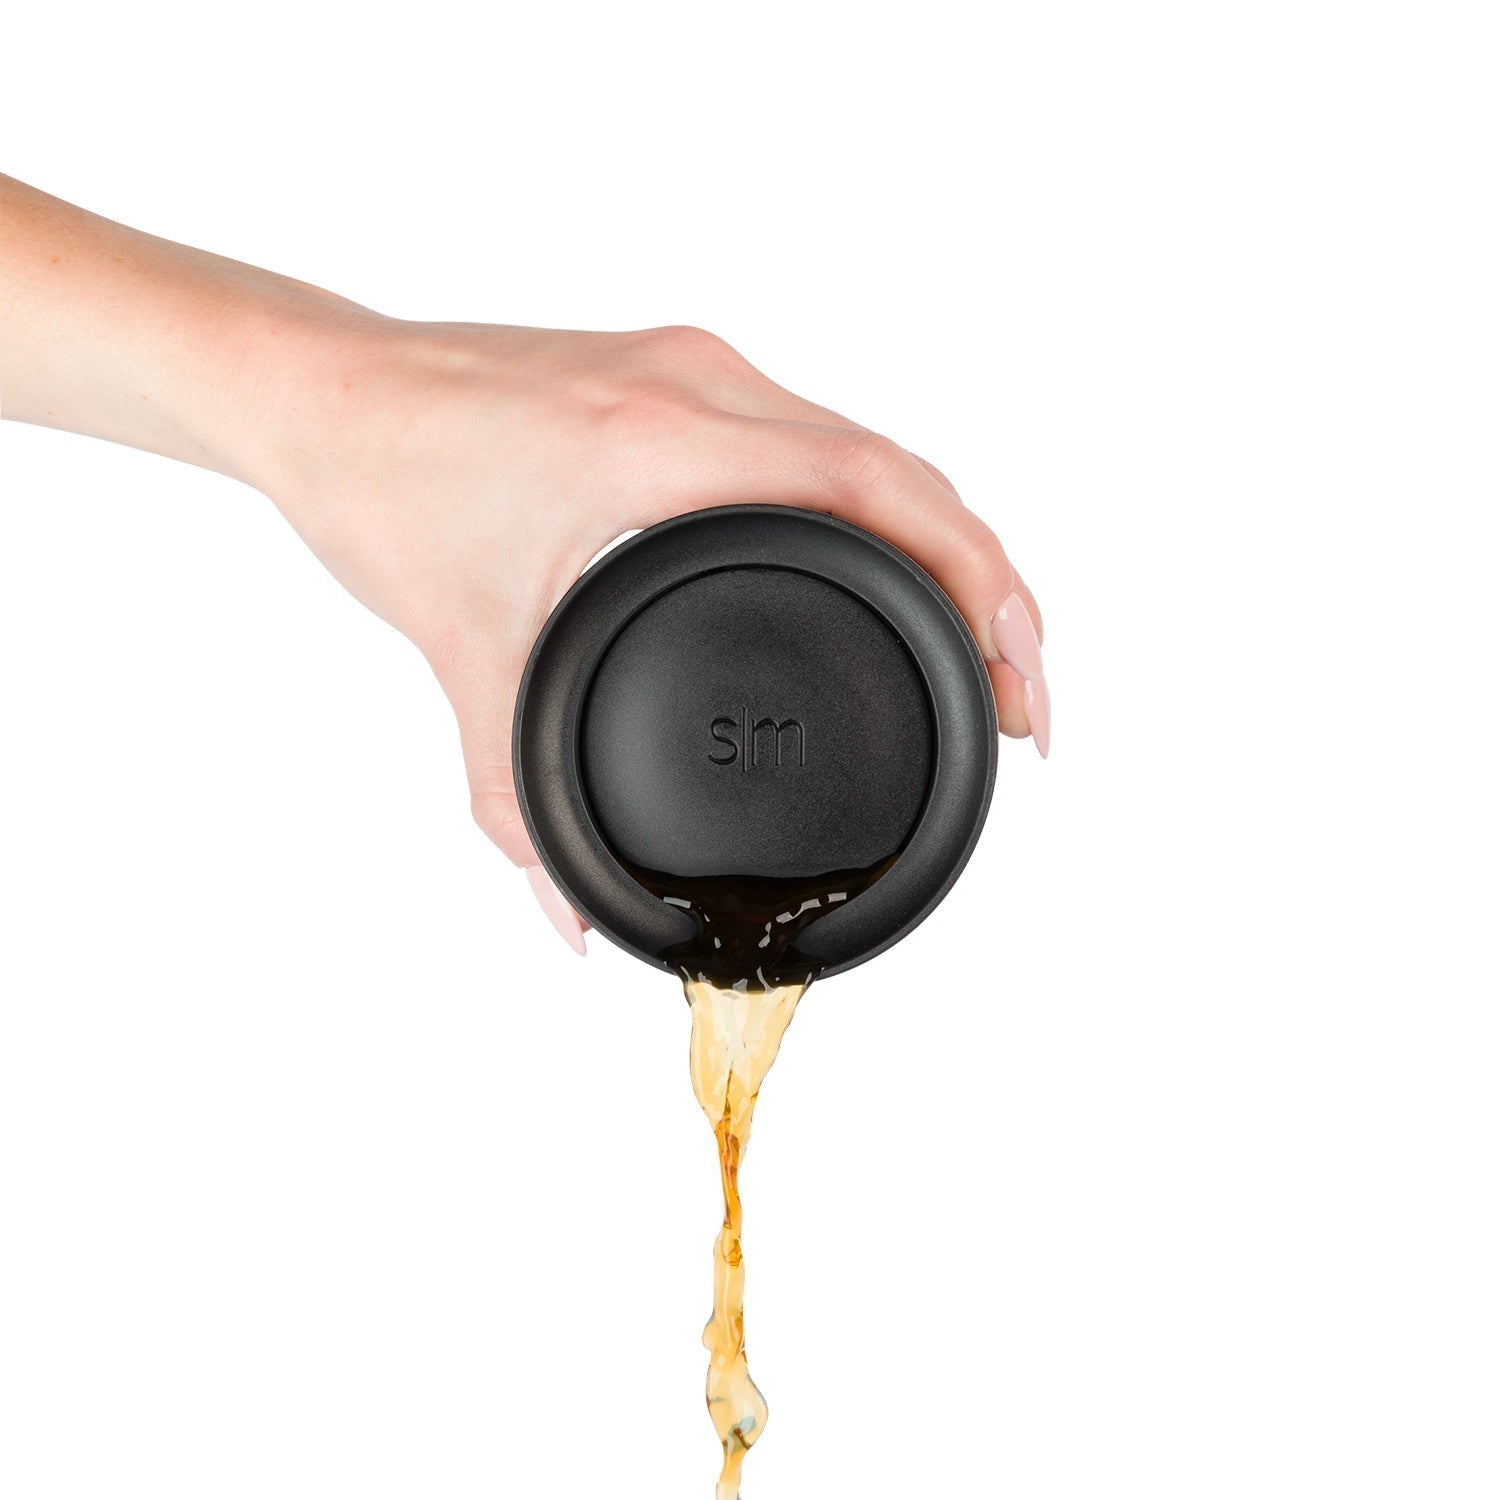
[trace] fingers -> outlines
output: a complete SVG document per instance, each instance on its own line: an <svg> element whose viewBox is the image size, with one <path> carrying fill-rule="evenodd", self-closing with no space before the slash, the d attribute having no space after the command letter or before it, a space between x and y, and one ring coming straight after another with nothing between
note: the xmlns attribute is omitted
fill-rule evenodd
<svg viewBox="0 0 1500 1500"><path fill-rule="evenodd" d="M957 489L949 478L934 465L919 455L911 454L923 467L956 498L960 498Z"/></svg>
<svg viewBox="0 0 1500 1500"><path fill-rule="evenodd" d="M1042 666L1040 618L1029 589L1019 579L1015 589L996 611L992 624L1001 661L991 664L991 680L996 693L997 711L1003 732L1022 738L1029 730L1038 751L1044 760L1049 755L1051 718L1050 693Z"/></svg>
<svg viewBox="0 0 1500 1500"><path fill-rule="evenodd" d="M1012 595L997 609L994 620L997 647L1003 659L987 662L1001 732L1012 738L1032 737L1040 756L1046 760L1050 749L1050 693L1042 670L1041 647L1043 624L1032 593L1023 581L1017 579ZM933 466L914 454L924 466L951 491L953 485ZM1025 677L1007 658L1013 656L1017 662L1024 662L1033 675Z"/></svg>
<svg viewBox="0 0 1500 1500"><path fill-rule="evenodd" d="M852 432L863 433L871 430L832 410L809 401L778 385L747 364L744 368L751 379L742 379L733 386L724 388L718 401L719 409L725 412L750 417L799 421L846 429ZM913 457L951 494L959 498L956 487L945 473L921 456L913 453Z"/></svg>
<svg viewBox="0 0 1500 1500"><path fill-rule="evenodd" d="M586 956L585 925L567 902L540 864L531 864L525 869L531 891L554 928L572 950L580 956Z"/></svg>
<svg viewBox="0 0 1500 1500"><path fill-rule="evenodd" d="M720 440L714 426L727 422L739 427L742 461L749 464L748 484L729 497L704 498L703 470L697 465L676 465L691 476L691 489L651 517L660 520L683 509L730 500L816 504L865 525L898 545L936 577L963 612L987 660L1011 664L1033 687L1029 698L1037 718L1047 717L1046 690L1040 664L1041 616L1032 592L1018 577L993 532L966 512L951 480L933 464L830 409L807 400L775 383L726 341L700 328L678 326L644 330L635 336L641 357L652 372L666 372L692 394L693 420L715 446ZM701 455L710 474L725 453ZM796 489L810 480L813 493L799 500ZM756 480L765 480L774 492L761 495ZM937 504L939 489L947 496L947 507Z"/></svg>
<svg viewBox="0 0 1500 1500"><path fill-rule="evenodd" d="M1038 749L1046 754L1051 708L1042 671L1040 617L1033 597L990 528L962 504L945 476L889 439L871 431L787 418L749 418L723 414L702 423L688 440L702 449L683 469L689 480L675 493L662 493L657 519L711 503L776 503L812 506L861 525L895 544L940 583L966 620L987 663L1009 669L1019 682L1000 676L1005 706L1000 722L1009 734L1037 733Z"/></svg>
<svg viewBox="0 0 1500 1500"><path fill-rule="evenodd" d="M1044 676L1029 681L1004 662L991 662L987 666L996 703L999 726L1003 734L1013 738L1032 737L1039 753L1045 760L1050 750L1050 697Z"/></svg>
<svg viewBox="0 0 1500 1500"><path fill-rule="evenodd" d="M987 655L996 656L989 618L1014 587L1017 575L997 537L912 455L888 438L867 430L839 428L793 420L725 417L707 427L699 441L716 445L720 503L760 502L810 506L859 524L894 543L936 578L962 612ZM692 503L704 503L701 479Z"/></svg>
<svg viewBox="0 0 1500 1500"><path fill-rule="evenodd" d="M802 421L866 433L869 429L831 409L808 400L779 385L726 342L699 329L675 329L647 330L647 335L679 335L679 345L697 357L705 350L712 351L706 379L702 359L696 359L691 370L692 386L723 412L754 418ZM957 498L959 493L949 477L927 460L911 454L943 486ZM693 336L682 341L681 335Z"/></svg>

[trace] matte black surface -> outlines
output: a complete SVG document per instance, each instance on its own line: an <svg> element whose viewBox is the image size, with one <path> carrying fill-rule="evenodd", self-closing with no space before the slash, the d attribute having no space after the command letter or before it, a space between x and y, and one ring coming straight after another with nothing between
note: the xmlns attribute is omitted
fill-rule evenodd
<svg viewBox="0 0 1500 1500"><path fill-rule="evenodd" d="M678 874L804 876L870 862L907 840L893 866L869 889L805 929L798 946L828 975L871 957L912 929L939 901L968 859L990 800L996 752L994 709L985 670L966 626L936 584L901 552L854 526L806 510L753 506L704 510L657 526L606 554L559 603L533 648L517 704L513 757L522 810L543 863L571 903L604 935L651 963L693 934L690 920L637 883L621 861Z"/></svg>
<svg viewBox="0 0 1500 1500"><path fill-rule="evenodd" d="M841 588L799 572L759 567L712 572L678 587L647 606L621 632L598 666L580 726L584 785L597 825L611 849L633 866L685 876L807 876L874 865L904 845L926 798L932 762L931 707L912 659L885 622Z"/></svg>

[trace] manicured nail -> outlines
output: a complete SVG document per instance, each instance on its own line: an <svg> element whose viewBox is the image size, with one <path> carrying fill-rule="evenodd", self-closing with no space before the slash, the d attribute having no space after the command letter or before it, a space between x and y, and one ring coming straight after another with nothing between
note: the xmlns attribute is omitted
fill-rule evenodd
<svg viewBox="0 0 1500 1500"><path fill-rule="evenodd" d="M526 867L526 875L533 894L552 925L574 951L581 956L586 954L583 924L540 864Z"/></svg>
<svg viewBox="0 0 1500 1500"><path fill-rule="evenodd" d="M1050 694L1045 678L1039 675L1035 680L1027 680L1024 685L1025 697L1025 709L1032 736L1040 755L1045 759L1048 755L1050 744Z"/></svg>
<svg viewBox="0 0 1500 1500"><path fill-rule="evenodd" d="M1029 682L1039 679L1043 676L1041 649L1033 622L1019 595L1013 592L1006 598L992 618L992 631L997 649L1006 663Z"/></svg>

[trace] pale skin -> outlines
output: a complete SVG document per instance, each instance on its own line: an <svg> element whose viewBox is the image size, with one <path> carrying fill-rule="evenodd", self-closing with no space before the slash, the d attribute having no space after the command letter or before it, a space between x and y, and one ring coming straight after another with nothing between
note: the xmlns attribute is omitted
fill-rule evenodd
<svg viewBox="0 0 1500 1500"><path fill-rule="evenodd" d="M811 507L863 525L900 547L939 581L965 617L987 662L1002 732L1048 746L1051 712L1040 659L1041 613L998 539L937 469L889 438L778 386L716 335L688 325L616 333L393 319L311 285L135 231L0 175L0 415L114 441L217 471L260 489L352 595L407 636L425 656L456 712L475 821L509 859L528 870L533 889L561 934L581 953L583 926L543 876L516 803L510 757L511 711L528 652L549 611L591 558L620 533L712 504L771 503Z"/></svg>

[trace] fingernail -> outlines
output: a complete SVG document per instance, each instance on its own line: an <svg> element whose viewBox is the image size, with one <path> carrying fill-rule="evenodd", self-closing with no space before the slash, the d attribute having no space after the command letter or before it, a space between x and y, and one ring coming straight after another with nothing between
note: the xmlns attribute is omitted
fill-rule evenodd
<svg viewBox="0 0 1500 1500"><path fill-rule="evenodd" d="M527 880L538 903L553 926L573 950L581 956L586 954L583 924L540 864L526 867Z"/></svg>
<svg viewBox="0 0 1500 1500"><path fill-rule="evenodd" d="M1028 681L1039 679L1043 676L1041 649L1033 622L1019 595L1013 592L1006 598L992 618L992 631L997 649L1006 663Z"/></svg>
<svg viewBox="0 0 1500 1500"><path fill-rule="evenodd" d="M1039 753L1043 759L1047 758L1050 746L1050 694L1045 678L1039 675L1035 680L1027 680L1024 685L1026 714L1033 738Z"/></svg>

